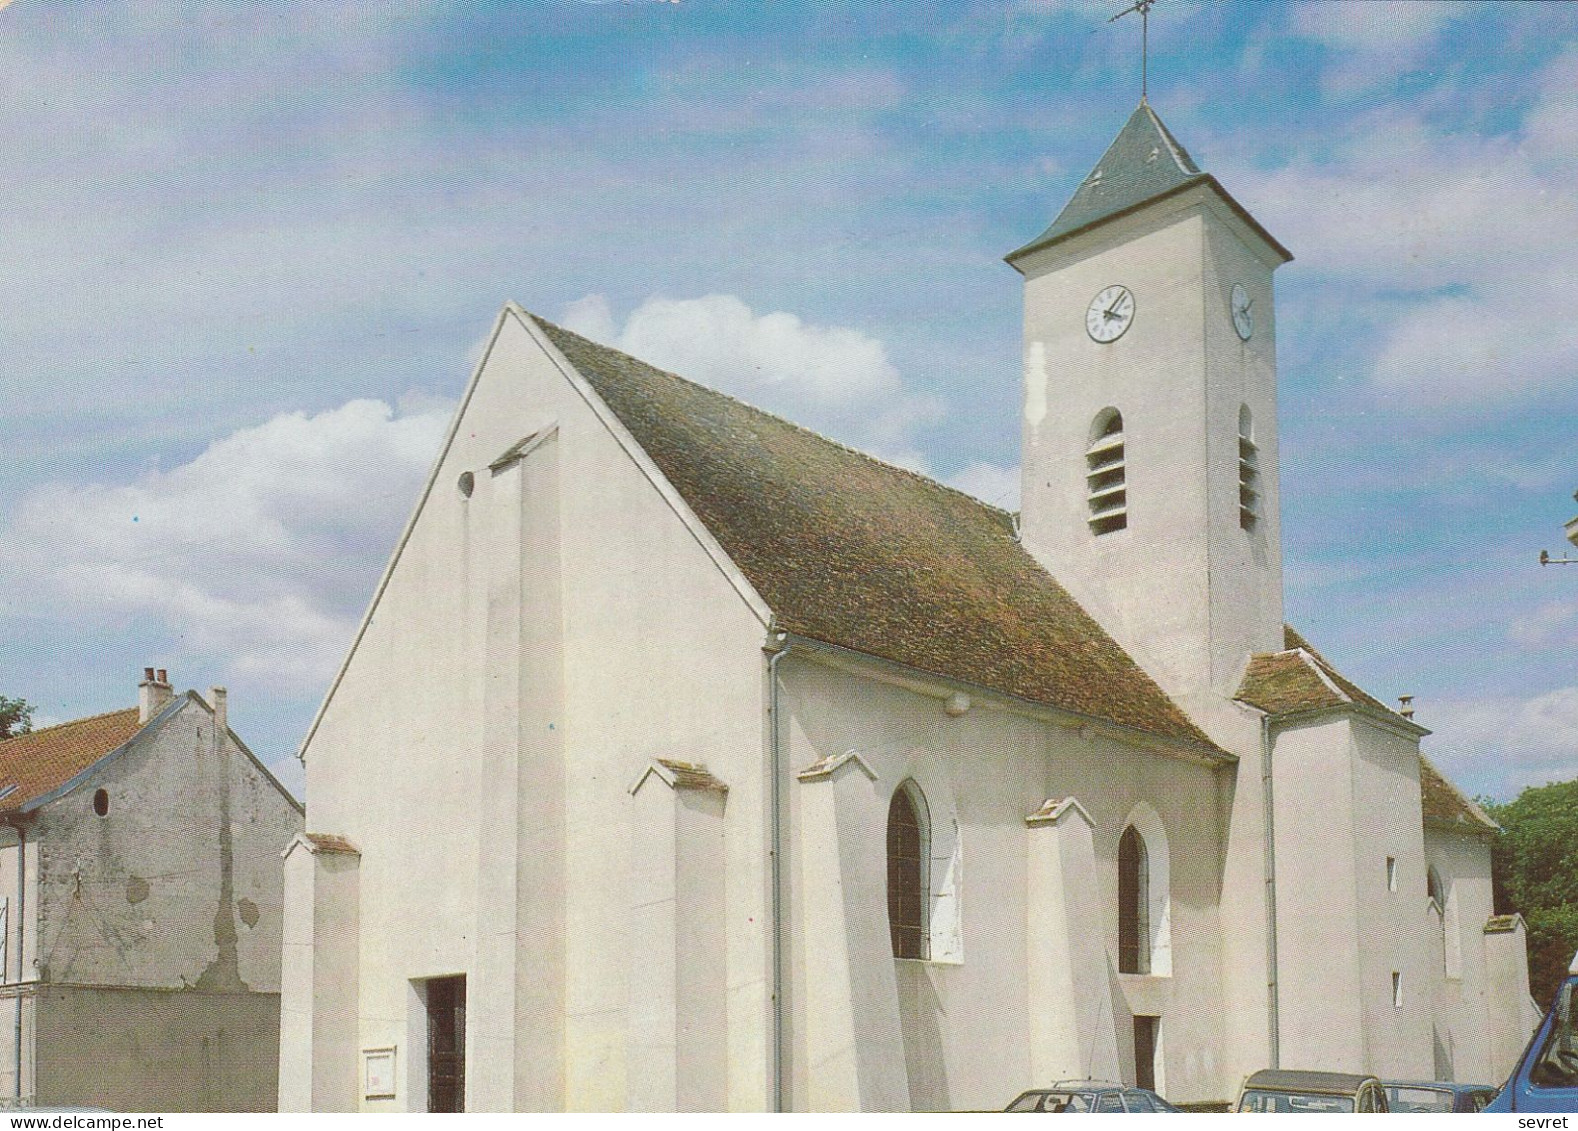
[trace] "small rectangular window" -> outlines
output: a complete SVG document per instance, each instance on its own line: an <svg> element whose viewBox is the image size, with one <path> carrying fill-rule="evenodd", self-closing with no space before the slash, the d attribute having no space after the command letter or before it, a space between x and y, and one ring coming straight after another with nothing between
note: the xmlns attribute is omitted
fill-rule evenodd
<svg viewBox="0 0 1578 1131"><path fill-rule="evenodd" d="M1394 892L1398 891L1397 869L1396 857L1386 857L1386 869L1387 887L1390 892Z"/></svg>
<svg viewBox="0 0 1578 1131"><path fill-rule="evenodd" d="M1403 996L1401 974L1397 971L1392 971L1392 981L1393 1003L1395 1008L1401 1008L1403 1004Z"/></svg>

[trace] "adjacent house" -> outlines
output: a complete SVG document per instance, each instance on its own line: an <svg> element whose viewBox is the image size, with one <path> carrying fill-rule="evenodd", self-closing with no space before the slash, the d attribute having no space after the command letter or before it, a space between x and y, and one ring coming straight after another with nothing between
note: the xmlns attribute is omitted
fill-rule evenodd
<svg viewBox="0 0 1578 1131"><path fill-rule="evenodd" d="M302 809L227 726L225 689L175 694L163 671L146 670L137 706L42 729L0 742L0 1103L153 1111L263 1111L276 1107L282 884L281 848L302 828Z"/></svg>
<svg viewBox="0 0 1578 1131"><path fill-rule="evenodd" d="M1012 515L507 306L462 400L434 470L302 749L311 797L306 830L287 855L280 1107L284 1110L932 1110L998 1108L1022 1089L1069 1077L1123 1078L1192 1105L1229 1101L1246 1073L1270 1066L1375 1072L1389 1078L1501 1079L1509 1034L1530 1021L1521 921L1491 918L1489 820L1419 753L1425 729L1354 684L1283 620L1273 272L1292 256L1182 147L1143 101L1049 228L1007 258L1024 280L1023 507Z"/></svg>

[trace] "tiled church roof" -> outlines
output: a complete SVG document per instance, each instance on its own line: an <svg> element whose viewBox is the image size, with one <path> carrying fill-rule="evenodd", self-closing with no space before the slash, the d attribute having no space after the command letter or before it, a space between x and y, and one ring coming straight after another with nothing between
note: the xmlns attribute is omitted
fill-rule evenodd
<svg viewBox="0 0 1578 1131"><path fill-rule="evenodd" d="M0 792L15 786L0 797L0 811L12 811L60 787L121 746L140 730L138 707L133 707L44 728L0 741Z"/></svg>
<svg viewBox="0 0 1578 1131"><path fill-rule="evenodd" d="M1468 798L1447 780L1427 758L1420 755L1420 773L1423 815L1426 823L1466 831L1481 833L1496 833L1500 828L1475 802Z"/></svg>
<svg viewBox="0 0 1578 1131"><path fill-rule="evenodd" d="M621 421L769 606L781 627L793 634L1014 696L1222 753L1015 539L1012 515L919 475L883 463L756 409L538 319L540 327Z"/></svg>

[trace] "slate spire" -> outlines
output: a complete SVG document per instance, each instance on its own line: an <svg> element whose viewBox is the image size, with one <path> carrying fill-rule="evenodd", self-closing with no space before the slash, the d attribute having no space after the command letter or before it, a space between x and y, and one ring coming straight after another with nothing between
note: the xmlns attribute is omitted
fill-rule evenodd
<svg viewBox="0 0 1578 1131"><path fill-rule="evenodd" d="M1147 102L1142 100L1102 157L1046 231L1006 258L1011 262L1020 255L1189 184L1209 180Z"/></svg>

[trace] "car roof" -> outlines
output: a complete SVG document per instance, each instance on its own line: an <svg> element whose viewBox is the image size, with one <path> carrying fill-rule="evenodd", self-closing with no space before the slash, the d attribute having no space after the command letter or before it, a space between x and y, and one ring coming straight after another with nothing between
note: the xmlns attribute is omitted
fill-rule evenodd
<svg viewBox="0 0 1578 1131"><path fill-rule="evenodd" d="M1266 1069L1255 1072L1246 1079L1243 1088L1285 1091L1303 1091L1336 1094L1353 1094L1366 1082L1379 1082L1376 1077L1370 1075L1308 1070Z"/></svg>
<svg viewBox="0 0 1578 1131"><path fill-rule="evenodd" d="M1389 1081L1382 1081L1384 1087L1391 1088L1397 1087L1424 1088L1457 1092L1492 1091L1498 1091L1497 1087L1493 1085L1477 1083L1464 1083L1448 1081Z"/></svg>

